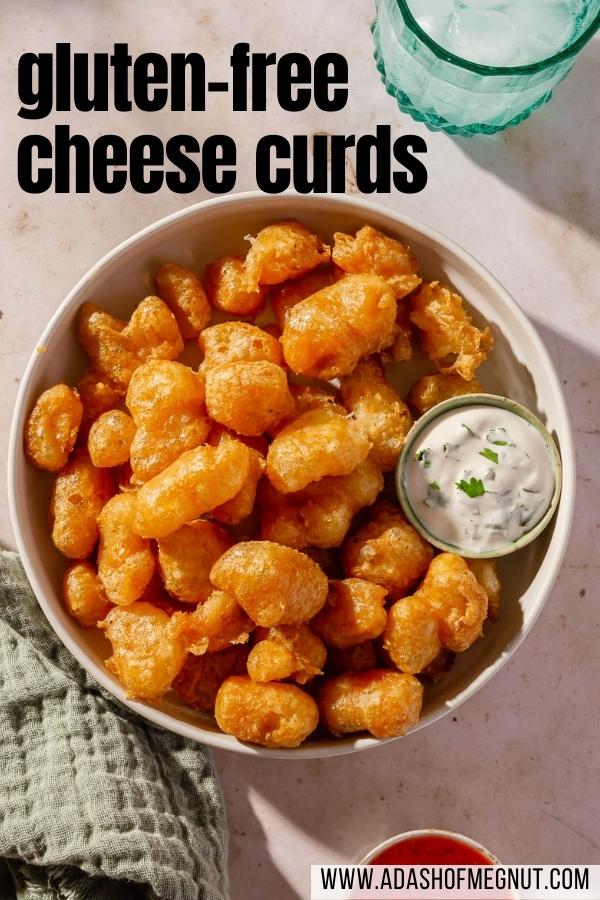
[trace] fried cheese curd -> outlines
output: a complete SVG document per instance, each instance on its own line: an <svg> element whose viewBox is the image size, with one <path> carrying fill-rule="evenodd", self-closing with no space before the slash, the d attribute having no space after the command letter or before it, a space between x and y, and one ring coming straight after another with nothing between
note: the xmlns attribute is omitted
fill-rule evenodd
<svg viewBox="0 0 600 900"><path fill-rule="evenodd" d="M215 705L215 718L221 730L241 740L252 742L272 749L298 747L317 727L319 716L317 705L311 696L295 685L284 683L266 683L254 682L248 675L228 677L218 690Z"/></svg>
<svg viewBox="0 0 600 900"><path fill-rule="evenodd" d="M483 392L485 388L474 378L470 381L465 380L460 374L441 374L425 375L412 386L408 397L409 403L419 414L423 414L439 403L458 396Z"/></svg>
<svg viewBox="0 0 600 900"><path fill-rule="evenodd" d="M78 392L64 384L57 384L42 393L38 398L28 418L25 429L25 451L28 458L37 468L51 472L57 472L65 466L76 441L83 413L83 407Z"/></svg>
<svg viewBox="0 0 600 900"><path fill-rule="evenodd" d="M245 322L233 321L218 324L204 330L199 339L199 345L204 357L201 369L206 370L222 364L240 362L269 362L280 366L284 365L283 353L279 341L259 327Z"/></svg>
<svg viewBox="0 0 600 900"><path fill-rule="evenodd" d="M233 541L226 531L209 521L199 520L184 525L170 534L158 539L158 563L164 586L170 594L185 603L196 604L206 601L213 590L209 577L211 568L224 552L232 546Z"/></svg>
<svg viewBox="0 0 600 900"><path fill-rule="evenodd" d="M342 551L342 557L347 577L359 578L379 584L388 592L391 599L402 597L427 571L433 555L433 549L406 520L398 507L385 503L380 503L374 509L368 521L345 541Z"/></svg>
<svg viewBox="0 0 600 900"><path fill-rule="evenodd" d="M206 440L211 428L204 401L204 386L202 378L189 367L178 362L167 360L150 360L137 368L132 377L127 391L126 402L136 427L130 450L130 458L134 483L139 484L146 482L160 473L185 452L199 446Z"/></svg>
<svg viewBox="0 0 600 900"><path fill-rule="evenodd" d="M93 464L99 468L110 468L125 464L130 459L130 449L136 430L135 424L131 416L122 410L114 409L109 411L101 413L91 426L87 440L88 451Z"/></svg>
<svg viewBox="0 0 600 900"><path fill-rule="evenodd" d="M358 363L351 374L342 379L341 388L341 398L347 409L352 412L358 424L362 426L372 444L371 456L384 472L393 471L412 424L412 418L408 408L385 377L383 369L375 359L371 358Z"/></svg>
<svg viewBox="0 0 600 900"><path fill-rule="evenodd" d="M320 237L298 221L283 221L265 227L253 238L249 237L251 244L244 265L250 284L256 287L260 285L274 285L303 276L323 263L330 262L331 248L322 241Z"/></svg>
<svg viewBox="0 0 600 900"><path fill-rule="evenodd" d="M205 378L206 403L209 414L214 420L236 432L250 436L259 436L290 415L294 406L284 369L281 348L277 339L251 324L238 322L230 322L208 328L200 337L200 346L205 355L201 368Z"/></svg>
<svg viewBox="0 0 600 900"><path fill-rule="evenodd" d="M348 416L348 410L342 405L338 389L329 383L325 383L317 385L311 384L299 384L293 383L288 386L294 402L293 412L268 431L272 439L281 431L306 412L322 409L328 409L342 416Z"/></svg>
<svg viewBox="0 0 600 900"><path fill-rule="evenodd" d="M297 374L326 380L350 374L360 358L379 352L392 342L396 316L396 298L388 283L378 275L348 275L296 304L289 312L281 339L285 359L291 370Z"/></svg>
<svg viewBox="0 0 600 900"><path fill-rule="evenodd" d="M298 492L309 484L327 476L347 475L368 456L372 446L361 425L351 418L339 415L334 409L324 408L309 411L301 415L276 435L268 450L266 473L273 486L282 493Z"/></svg>
<svg viewBox="0 0 600 900"><path fill-rule="evenodd" d="M328 549L340 546L351 526L352 519L361 509L374 503L385 484L380 467L368 456L349 475L326 477L295 493L280 494L268 481L264 481L259 497L261 512L260 537L266 539L301 550L307 547Z"/></svg>
<svg viewBox="0 0 600 900"><path fill-rule="evenodd" d="M115 318L97 306L86 302L80 309L78 334L81 345L88 355L94 369L121 388L126 388L135 369L148 359L176 359L183 350L183 341L175 317L164 302L157 297L151 296L141 301L133 312L128 322Z"/></svg>
<svg viewBox="0 0 600 900"><path fill-rule="evenodd" d="M178 620L150 603L139 601L128 606L113 608L99 625L112 645L112 655L106 661L107 668L117 676L129 699L157 700L166 692L183 667L187 656L186 642L182 637Z"/></svg>
<svg viewBox="0 0 600 900"><path fill-rule="evenodd" d="M425 352L443 374L457 374L469 382L473 379L478 368L486 358L488 351L492 349L493 341L491 330L488 326L482 331L473 324L470 317L464 308L462 297L440 282L435 281L423 285L411 298L411 321L422 331L422 345Z"/></svg>
<svg viewBox="0 0 600 900"><path fill-rule="evenodd" d="M361 274L368 273L381 276L386 279L394 291L397 299L401 299L418 287L422 280L417 274L419 266L416 258L409 247L400 241L387 236L370 226L365 225L353 235L340 232L334 233L334 244L332 252L332 261L348 274Z"/></svg>
<svg viewBox="0 0 600 900"><path fill-rule="evenodd" d="M111 410L119 405L125 392L124 388L117 385L90 365L76 385L76 388L83 406L83 413L78 435L78 439L86 440L93 422L103 413Z"/></svg>
<svg viewBox="0 0 600 900"><path fill-rule="evenodd" d="M322 675L327 655L327 650L322 640L305 624L279 626L268 629L258 629L255 643L248 656L247 667L248 674L253 681L260 682L280 681L290 678L300 684L305 684L318 675Z"/></svg>
<svg viewBox="0 0 600 900"><path fill-rule="evenodd" d="M213 712L218 691L223 682L230 676L245 674L249 649L242 645L232 645L221 651L200 656L189 655L182 669L173 682L172 689L188 706L209 713Z"/></svg>
<svg viewBox="0 0 600 900"><path fill-rule="evenodd" d="M281 332L285 327L290 310L303 300L333 283L334 277L331 267L322 266L303 277L284 283L273 288L270 294L271 305L278 326Z"/></svg>
<svg viewBox="0 0 600 900"><path fill-rule="evenodd" d="M374 669L362 672L350 672L326 680L318 692L318 704L322 722L329 732L338 737L346 733L366 731L379 738L397 737L403 735L418 723L423 697L423 687L416 677L384 669Z"/></svg>
<svg viewBox="0 0 600 900"><path fill-rule="evenodd" d="M289 415L293 408L293 400L289 390L286 372L279 365L266 361L224 363L206 370L206 403L209 414L214 420L239 433L251 436L261 435Z"/></svg>
<svg viewBox="0 0 600 900"><path fill-rule="evenodd" d="M129 605L139 598L152 578L155 568L155 557L149 540L140 537L132 528L136 505L135 493L125 492L116 495L104 505L98 519L98 524L100 539L98 550L98 575L109 600L116 605L125 606Z"/></svg>
<svg viewBox="0 0 600 900"><path fill-rule="evenodd" d="M181 632L187 642L189 652L199 656L209 653L219 652L231 645L245 644L255 625L234 597L223 591L213 590L207 600L201 604L190 614L182 614L180 618Z"/></svg>
<svg viewBox="0 0 600 900"><path fill-rule="evenodd" d="M248 447L236 440L224 439L215 447L205 444L184 453L159 474L143 484L135 495L136 500L133 523L133 527L140 536L148 538L162 538L172 533L185 524L201 516L235 496L241 489L247 477L250 463L250 452Z"/></svg>
<svg viewBox="0 0 600 900"><path fill-rule="evenodd" d="M432 560L422 584L413 595L398 600L389 610L387 623L383 635L383 646L396 666L405 673L416 674L427 668L436 658L443 648L455 652L461 652L467 649L481 636L488 609L488 596L463 558L454 554L441 553Z"/></svg>
<svg viewBox="0 0 600 900"><path fill-rule="evenodd" d="M269 541L246 541L232 547L215 564L211 572L211 581L217 588L232 595L256 624L266 627L281 625L291 625L309 621L324 605L328 591L328 580L321 568L306 555L291 548Z"/></svg>
<svg viewBox="0 0 600 900"><path fill-rule="evenodd" d="M112 606L98 577L95 567L87 561L72 563L65 571L62 582L62 593L65 606L70 614L78 623L81 627L88 628L95 626L107 615Z"/></svg>
<svg viewBox="0 0 600 900"><path fill-rule="evenodd" d="M501 597L501 584L498 573L496 564L493 559L467 559L466 561L470 569L486 592L488 597L488 618L493 622L497 621L500 615Z"/></svg>
<svg viewBox="0 0 600 900"><path fill-rule="evenodd" d="M243 316L253 316L258 314L264 306L267 288L252 283L245 268L243 259L235 256L223 256L208 265L205 270L204 277L206 291L209 301L213 307L226 313Z"/></svg>
<svg viewBox="0 0 600 900"><path fill-rule="evenodd" d="M402 362L411 359L413 354L413 327L410 321L410 307L408 299L403 302L398 303L398 308L393 332L391 345L383 350L381 356L382 362L386 364L392 362Z"/></svg>
<svg viewBox="0 0 600 900"><path fill-rule="evenodd" d="M201 281L197 273L173 262L167 262L161 266L156 275L156 286L158 295L168 305L176 319L182 338L187 339L197 338L202 329L207 325L211 318L212 310Z"/></svg>
<svg viewBox="0 0 600 900"><path fill-rule="evenodd" d="M385 589L373 583L353 578L342 580L332 580L329 584L329 592L325 606L311 622L312 629L330 646L342 649L376 638L382 633L386 624L387 614L384 605L387 594Z"/></svg>
<svg viewBox="0 0 600 900"><path fill-rule="evenodd" d="M339 675L349 672L363 672L377 667L377 655L374 643L371 640L345 648L328 647L327 670L329 674Z"/></svg>
<svg viewBox="0 0 600 900"><path fill-rule="evenodd" d="M99 469L93 466L86 448L75 448L66 466L57 474L52 491L49 516L52 540L59 551L65 556L72 559L84 559L91 555L98 539L98 518L103 507L114 493L113 481L109 470Z"/></svg>

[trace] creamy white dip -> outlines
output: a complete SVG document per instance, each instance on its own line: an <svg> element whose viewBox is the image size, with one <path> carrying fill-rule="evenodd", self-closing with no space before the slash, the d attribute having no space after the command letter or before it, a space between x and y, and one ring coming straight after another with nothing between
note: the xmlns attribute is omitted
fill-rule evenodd
<svg viewBox="0 0 600 900"><path fill-rule="evenodd" d="M555 488L555 477L551 451L539 430L522 417L506 409L485 405L475 405L452 410L436 418L425 428L413 444L403 472L403 480L408 500L417 517L432 535L468 554L494 550L515 542L541 520L551 504Z"/></svg>

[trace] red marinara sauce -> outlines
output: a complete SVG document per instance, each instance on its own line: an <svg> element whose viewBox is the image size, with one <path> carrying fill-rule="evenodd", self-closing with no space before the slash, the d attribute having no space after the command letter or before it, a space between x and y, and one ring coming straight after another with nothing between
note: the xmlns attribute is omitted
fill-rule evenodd
<svg viewBox="0 0 600 900"><path fill-rule="evenodd" d="M389 847L369 861L369 865L382 865L397 866L408 865L412 866L427 865L470 865L474 866L493 865L489 858L477 850L459 841L444 835L425 835L405 839Z"/></svg>

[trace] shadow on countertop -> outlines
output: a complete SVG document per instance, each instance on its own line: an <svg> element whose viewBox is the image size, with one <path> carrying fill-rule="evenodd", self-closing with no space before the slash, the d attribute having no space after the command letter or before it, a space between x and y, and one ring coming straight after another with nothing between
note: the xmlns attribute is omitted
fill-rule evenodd
<svg viewBox="0 0 600 900"><path fill-rule="evenodd" d="M519 126L491 136L480 136L469 139L456 137L452 138L458 149L478 165L490 172L541 207L560 217L567 222L586 231L595 238L600 238L600 181L598 177L597 161L600 144L600 105L598 101L598 85L600 81L600 38L596 36L583 51L567 78L557 87L551 100Z"/></svg>
<svg viewBox="0 0 600 900"><path fill-rule="evenodd" d="M414 828L441 827L472 835L508 863L523 864L542 857L555 863L588 863L600 853L595 833L595 798L588 788L593 775L596 742L589 720L589 688L600 679L600 658L597 653L599 587L597 552L600 535L600 486L596 465L600 454L600 359L594 352L539 322L535 322L559 372L569 407L578 460L578 495L571 538L559 579L531 635L505 669L464 706L420 733L363 753L321 760L267 760L224 752L215 753L228 802L231 837L231 900L259 900L268 895L282 900L298 900L307 895L311 863L356 862L367 849L388 836ZM296 867L301 875L290 885L272 855L276 846L277 854L288 858L304 852ZM294 833L324 849L309 858L302 846L293 847ZM268 828L261 823L261 809L270 808ZM273 827L273 819L286 830Z"/></svg>

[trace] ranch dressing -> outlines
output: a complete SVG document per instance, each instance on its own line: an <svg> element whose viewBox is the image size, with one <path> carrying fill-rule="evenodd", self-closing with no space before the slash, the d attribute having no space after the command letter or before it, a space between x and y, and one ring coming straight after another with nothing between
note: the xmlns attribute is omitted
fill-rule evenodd
<svg viewBox="0 0 600 900"><path fill-rule="evenodd" d="M433 420L413 443L403 474L404 485L409 502L417 517L432 535L468 554L494 550L515 542L539 522L550 506L555 488L555 477L550 450L539 430L524 418L504 408L484 404L453 409Z"/></svg>

